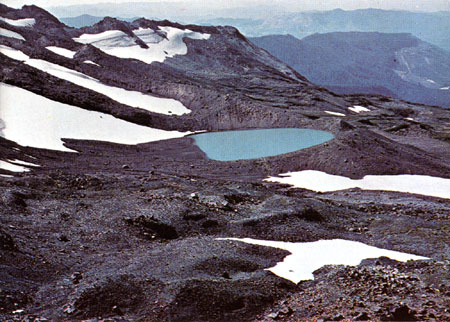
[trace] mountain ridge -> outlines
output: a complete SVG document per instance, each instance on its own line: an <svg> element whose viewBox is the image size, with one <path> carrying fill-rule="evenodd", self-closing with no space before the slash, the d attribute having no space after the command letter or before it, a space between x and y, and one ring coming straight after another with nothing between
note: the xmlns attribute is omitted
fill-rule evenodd
<svg viewBox="0 0 450 322"><path fill-rule="evenodd" d="M443 89L450 83L450 78L446 76L450 73L450 54L443 50L425 42L410 34L399 34L348 32L336 32L332 33L311 35L300 40L292 36L267 36L250 39L255 43L290 65L313 82L342 93L359 93L358 90L366 88L371 93L392 94L396 97L411 101L445 107L449 107L450 93ZM386 88L381 92L377 89Z"/></svg>
<svg viewBox="0 0 450 322"><path fill-rule="evenodd" d="M75 17L60 18L60 21L71 27L79 28L89 26L91 26L101 21L104 17L94 16L87 14L83 14L83 15ZM139 18L135 17L131 18L115 17L116 19L124 21L131 22Z"/></svg>

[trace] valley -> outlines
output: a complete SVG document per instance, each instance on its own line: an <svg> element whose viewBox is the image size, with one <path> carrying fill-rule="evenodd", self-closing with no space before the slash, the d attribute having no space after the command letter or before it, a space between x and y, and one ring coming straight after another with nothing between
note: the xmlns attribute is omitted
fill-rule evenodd
<svg viewBox="0 0 450 322"><path fill-rule="evenodd" d="M446 108L450 108L450 91L445 89L450 80L450 53L410 35L398 33L394 34L371 32L334 32L331 33L311 35L300 40L290 35L274 35L252 38L251 41L286 63L313 82L341 94L356 94L360 93L379 94L419 103L440 106Z"/></svg>

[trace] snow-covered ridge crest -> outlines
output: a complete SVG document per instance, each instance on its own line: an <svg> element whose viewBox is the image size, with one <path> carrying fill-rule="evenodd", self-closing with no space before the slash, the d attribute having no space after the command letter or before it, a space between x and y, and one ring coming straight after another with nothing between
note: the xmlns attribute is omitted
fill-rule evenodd
<svg viewBox="0 0 450 322"><path fill-rule="evenodd" d="M187 55L187 47L183 40L184 37L200 40L206 40L210 38L210 34L195 32L188 29L183 30L178 28L165 26L167 27L159 27L160 30L166 34L166 38L162 37L161 35L150 28L140 28L132 32L143 41L149 48L143 48L137 44L133 38L124 32L119 30L110 30L95 34L83 34L74 40L80 43L86 44L90 44L98 48L107 54L121 58L127 58L140 60L148 64L155 62L163 62L167 58L173 57L176 55Z"/></svg>
<svg viewBox="0 0 450 322"><path fill-rule="evenodd" d="M15 20L2 17L0 17L0 21L2 21L11 25L18 27L32 27L35 25L36 21L34 18L27 18Z"/></svg>

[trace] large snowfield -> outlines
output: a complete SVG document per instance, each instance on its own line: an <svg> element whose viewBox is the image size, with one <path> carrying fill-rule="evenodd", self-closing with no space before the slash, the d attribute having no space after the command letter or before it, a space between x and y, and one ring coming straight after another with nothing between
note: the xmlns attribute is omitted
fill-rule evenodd
<svg viewBox="0 0 450 322"><path fill-rule="evenodd" d="M379 248L367 245L360 242L339 239L327 240L321 240L313 242L301 242L295 243L276 241L257 240L249 238L219 238L219 240L228 240L244 242L251 244L277 248L289 251L291 254L284 258L282 262L277 263L274 267L267 269L276 275L289 280L295 283L305 280L310 280L314 279L313 272L318 269L326 265L346 265L357 266L363 259L372 258L376 258L384 256L398 261L419 260L428 258L420 256L394 251Z"/></svg>
<svg viewBox="0 0 450 322"><path fill-rule="evenodd" d="M278 182L284 184L288 184L298 188L302 188L319 192L328 192L348 189L353 188L359 188L363 190L379 190L399 192L411 193L444 198L450 198L450 179L420 175L368 175L358 180L351 179L343 176L331 175L324 172L313 170L306 170L281 174L277 177L269 177L264 181L273 182Z"/></svg>
<svg viewBox="0 0 450 322"><path fill-rule="evenodd" d="M32 59L27 55L20 51L10 47L0 45L0 53L14 59L22 61L26 64L54 76L68 81L77 85L97 92L109 97L118 102L132 107L139 108L152 112L168 115L182 115L191 112L182 103L174 99L162 98L144 94L137 91L132 91L117 87L106 85L102 83L98 80L82 73L41 59ZM70 55L70 51L57 47L52 47L51 50L60 54Z"/></svg>
<svg viewBox="0 0 450 322"><path fill-rule="evenodd" d="M4 137L21 145L39 148L75 152L63 145L62 138L105 141L124 144L136 144L181 137L191 133L187 132L168 131L141 126L115 118L110 115L86 110L51 100L26 90L13 86L0 83L0 119L4 122L4 127L0 133Z"/></svg>
<svg viewBox="0 0 450 322"><path fill-rule="evenodd" d="M172 27L160 27L158 28L166 34L166 39L151 29L140 28L133 31L135 35L145 42L149 48L143 48L136 44L135 40L124 32L117 30L106 31L98 34L84 34L74 40L80 43L86 44L90 44L98 48L107 54L121 58L137 59L148 64L155 62L164 62L165 59L177 55L187 55L187 47L183 40L185 37L193 39L206 40L210 38L210 34L204 34L192 31L188 29L184 30Z"/></svg>

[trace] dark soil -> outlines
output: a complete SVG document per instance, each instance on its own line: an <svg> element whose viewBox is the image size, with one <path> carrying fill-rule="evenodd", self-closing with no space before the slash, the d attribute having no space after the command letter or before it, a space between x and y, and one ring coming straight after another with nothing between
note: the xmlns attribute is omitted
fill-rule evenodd
<svg viewBox="0 0 450 322"><path fill-rule="evenodd" d="M70 162L61 156L50 159L50 152L32 151L43 168L0 182L2 198L2 292L1 305L4 318L21 319L25 316L38 316L53 320L65 320L114 317L127 320L230 321L270 318L293 320L334 319L338 312L345 319L352 319L364 313L371 319L390 318L404 302L416 319L448 319L448 267L450 236L450 210L448 200L400 193L352 190L322 194L263 182L260 160L221 163L207 160L198 152L185 161L174 159L169 150L158 151L158 143L144 145L134 154L131 147L114 150L115 145L97 145L96 156L90 157L90 145L76 143L80 153ZM297 285L264 271L288 254L280 250L234 242L218 241L215 237L246 237L297 242L333 238L361 241L375 246L427 256L433 260L405 264L389 261L362 265L358 268L331 266L317 272L315 280ZM404 281L403 274L413 274L417 279ZM191 139L173 140L173 146ZM365 307L355 306L356 297ZM10 314L17 309L25 309L23 313ZM425 305L432 300L437 306ZM429 293L427 288L440 289ZM268 168L272 161L265 160Z"/></svg>

